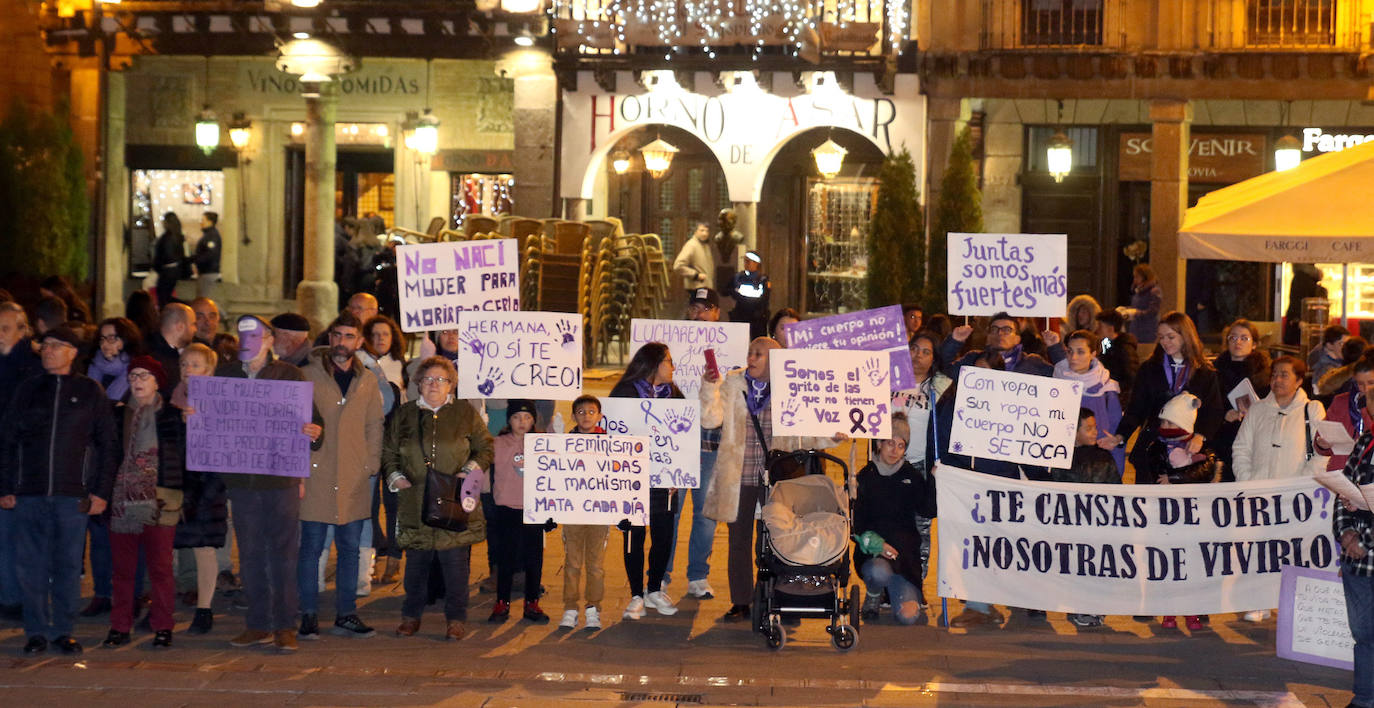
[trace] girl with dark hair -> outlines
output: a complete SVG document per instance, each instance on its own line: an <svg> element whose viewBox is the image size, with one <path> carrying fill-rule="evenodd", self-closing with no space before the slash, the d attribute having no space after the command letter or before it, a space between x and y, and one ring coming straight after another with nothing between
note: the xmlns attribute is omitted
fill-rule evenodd
<svg viewBox="0 0 1374 708"><path fill-rule="evenodd" d="M367 321L363 326L364 348L374 357L389 381L404 391L405 340L396 321L384 315L377 315Z"/></svg>
<svg viewBox="0 0 1374 708"><path fill-rule="evenodd" d="M1259 347L1259 332L1254 324L1244 319L1238 319L1226 328L1226 350L1213 358L1212 362L1218 376L1218 388L1223 398L1225 410L1224 422L1220 426L1215 440L1212 446L1219 460L1223 463L1221 481L1226 482L1235 481L1232 452L1233 445L1247 410L1234 407L1227 395L1243 380L1249 379L1256 393L1256 399L1241 404L1246 408L1269 393L1270 363L1269 355Z"/></svg>
<svg viewBox="0 0 1374 708"><path fill-rule="evenodd" d="M494 440L491 483L494 500L494 513L490 521L488 540L500 538L500 544L493 544L499 551L495 563L497 574L497 600L489 618L490 622L503 622L509 618L514 577L518 569L524 571L524 594L523 619L538 624L549 623L549 617L538 605L542 576L545 523L525 523L523 510L525 434L541 432L535 428L537 411L533 402L525 399L511 399L508 403L508 424Z"/></svg>
<svg viewBox="0 0 1374 708"><path fill-rule="evenodd" d="M157 299L160 306L165 306L172 301L177 283L183 276L188 263L181 223L176 213L169 211L162 216L163 233L156 242L154 258L154 268L158 276L156 287Z"/></svg>
<svg viewBox="0 0 1374 708"><path fill-rule="evenodd" d="M621 525L625 540L624 562L632 596L624 614L625 619L639 619L644 616L646 606L655 609L659 614L670 615L677 613L676 603L662 590L662 581L672 549L672 539L678 516L673 502L676 490L654 487L649 494L649 533L651 544L648 559L648 595L645 594L645 527ZM612 398L685 398L673 381L674 365L667 345L651 341L640 348L629 363L624 374L609 394Z"/></svg>
<svg viewBox="0 0 1374 708"><path fill-rule="evenodd" d="M785 330L787 325L793 323L800 321L800 315L794 308L783 308L774 313L769 322L768 327L768 336L786 348L787 344Z"/></svg>
<svg viewBox="0 0 1374 708"><path fill-rule="evenodd" d="M129 390L127 371L130 359L142 353L141 337L134 324L125 318L109 318L100 322L97 331L97 342L91 355L86 375L101 384L105 389L107 397L113 401L122 400Z"/></svg>

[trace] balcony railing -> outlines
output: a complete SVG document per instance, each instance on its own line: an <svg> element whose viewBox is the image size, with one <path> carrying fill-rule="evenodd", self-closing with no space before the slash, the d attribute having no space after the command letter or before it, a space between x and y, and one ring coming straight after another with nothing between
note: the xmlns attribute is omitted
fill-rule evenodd
<svg viewBox="0 0 1374 708"><path fill-rule="evenodd" d="M1119 34L1114 36L1107 31L1107 19L1110 14L1119 17L1126 0L983 0L983 33L981 44L984 49L1031 48L1107 48L1121 46L1122 38Z"/></svg>
<svg viewBox="0 0 1374 708"><path fill-rule="evenodd" d="M1336 44L1336 18L1337 2L1333 0L1248 0L1246 11L1246 33L1247 45L1255 47L1330 47Z"/></svg>

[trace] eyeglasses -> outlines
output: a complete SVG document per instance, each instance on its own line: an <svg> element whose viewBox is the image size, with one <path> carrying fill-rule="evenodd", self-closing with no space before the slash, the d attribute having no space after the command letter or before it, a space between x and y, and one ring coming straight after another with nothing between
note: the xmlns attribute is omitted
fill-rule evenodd
<svg viewBox="0 0 1374 708"><path fill-rule="evenodd" d="M1000 326L990 325L988 329L989 333L1005 335L1014 333L1015 329L1013 326L1005 325Z"/></svg>
<svg viewBox="0 0 1374 708"><path fill-rule="evenodd" d="M113 343L121 341L121 337L116 334L111 335L100 335L99 341L103 343Z"/></svg>
<svg viewBox="0 0 1374 708"><path fill-rule="evenodd" d="M1252 341L1252 337L1247 334L1243 334L1239 335L1230 335L1226 338L1228 342L1248 342Z"/></svg>
<svg viewBox="0 0 1374 708"><path fill-rule="evenodd" d="M422 385L449 384L451 383L451 379L444 377L425 376L419 380Z"/></svg>
<svg viewBox="0 0 1374 708"><path fill-rule="evenodd" d="M136 381L140 381L154 378L154 375L149 372L140 370L128 373L128 378L131 382Z"/></svg>

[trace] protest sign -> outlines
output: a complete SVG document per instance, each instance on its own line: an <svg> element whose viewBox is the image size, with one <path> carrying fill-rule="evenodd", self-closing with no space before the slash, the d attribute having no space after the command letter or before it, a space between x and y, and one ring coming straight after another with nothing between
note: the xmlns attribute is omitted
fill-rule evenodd
<svg viewBox="0 0 1374 708"><path fill-rule="evenodd" d="M1075 381L1000 371L965 365L960 371L949 449L954 454L1064 469L1070 468L1083 386Z"/></svg>
<svg viewBox="0 0 1374 708"><path fill-rule="evenodd" d="M1281 575L1281 586L1277 614L1278 624L1277 655L1281 658L1353 670L1353 638L1348 624L1346 598L1340 576L1335 572L1284 565Z"/></svg>
<svg viewBox="0 0 1374 708"><path fill-rule="evenodd" d="M1309 478L1252 481L1245 483L1180 485L1111 485L1020 481L941 465L936 470L939 517L939 596L1051 611L1117 615L1197 615L1267 609L1278 605L1281 567L1328 568L1338 559L1331 535L1332 495Z"/></svg>
<svg viewBox="0 0 1374 708"><path fill-rule="evenodd" d="M888 352L891 368L890 388L895 391L913 388L916 384L908 347L908 339L901 306L893 305L886 307L840 314L793 323L787 326L788 347L805 349L837 349Z"/></svg>
<svg viewBox="0 0 1374 708"><path fill-rule="evenodd" d="M517 242L514 238L489 240L400 245L396 249L401 328L407 332L456 329L461 311L519 311L519 296Z"/></svg>
<svg viewBox="0 0 1374 708"><path fill-rule="evenodd" d="M496 313L464 312L459 322L460 344L457 363L459 373L458 398L521 398L551 400L573 400L582 393L582 323L580 315L571 313L527 312Z"/></svg>
<svg viewBox="0 0 1374 708"><path fill-rule="evenodd" d="M845 433L851 437L885 439L891 436L890 387L890 369L886 356L876 352L840 350L773 349L770 354L771 412L774 435L831 437L837 433Z"/></svg>
<svg viewBox="0 0 1374 708"><path fill-rule="evenodd" d="M658 341L668 346L676 369L674 381L688 399L697 399L701 384L701 379L705 366L704 352L708 349L714 350L720 373L745 366L748 345L750 340L748 323L679 321L675 320L633 319L631 325L631 355L645 343Z"/></svg>
<svg viewBox="0 0 1374 708"><path fill-rule="evenodd" d="M186 379L189 406L196 412L187 418L186 465L189 470L226 473L259 474L294 477L309 477L311 461L310 439L302 431L303 425L312 421L313 384L306 382L202 376L191 376Z"/></svg>
<svg viewBox="0 0 1374 708"><path fill-rule="evenodd" d="M643 436L650 440L650 486L656 488L698 488L700 484L700 429L699 402L695 400L614 398L601 398L603 419L601 425L609 434Z"/></svg>
<svg viewBox="0 0 1374 708"><path fill-rule="evenodd" d="M639 436L564 434L526 434L524 451L525 467L523 495L524 518L526 523L541 523L550 519L558 523L615 525L624 518L636 525L648 525L650 440Z"/></svg>
<svg viewBox="0 0 1374 708"><path fill-rule="evenodd" d="M948 239L948 304L949 314L984 316L1005 312L1013 316L1042 317L1063 317L1066 306L1067 282L1067 240L1065 234L984 234L950 233Z"/></svg>

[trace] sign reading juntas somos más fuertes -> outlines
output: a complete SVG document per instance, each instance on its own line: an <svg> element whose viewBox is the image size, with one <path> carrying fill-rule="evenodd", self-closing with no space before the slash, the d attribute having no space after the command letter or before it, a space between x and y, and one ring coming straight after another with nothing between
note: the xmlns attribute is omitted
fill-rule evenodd
<svg viewBox="0 0 1374 708"><path fill-rule="evenodd" d="M940 515L939 592L942 596L1051 611L1120 615L1188 615L1246 611L1278 607L1282 567L1326 568L1336 560L1330 520L1332 495L1309 478L1198 485L1099 485L1020 481L940 465L936 471Z"/></svg>
<svg viewBox="0 0 1374 708"><path fill-rule="evenodd" d="M835 350L773 349L769 360L770 372L772 431L774 435L831 437L840 432L854 438L887 439L891 434L889 367L887 356L880 352Z"/></svg>
<svg viewBox="0 0 1374 708"><path fill-rule="evenodd" d="M1065 311L1067 288L1067 240L1065 234L982 234L950 233L948 239L948 309L951 314L986 317L1003 311L1014 316L1035 317L1061 317Z"/></svg>
<svg viewBox="0 0 1374 708"><path fill-rule="evenodd" d="M457 367L459 372L458 393L459 398L523 398L553 400L573 400L582 393L582 323L580 315L572 313L524 312L463 312L458 323L460 343Z"/></svg>
<svg viewBox="0 0 1374 708"><path fill-rule="evenodd" d="M900 305L840 314L803 321L788 325L786 333L789 347L805 349L840 349L887 352L891 369L890 387L894 390L906 390L916 386L910 355L908 354L906 329Z"/></svg>
<svg viewBox="0 0 1374 708"><path fill-rule="evenodd" d="M651 441L650 458L650 486L657 488L698 488L700 484L700 403L696 400L664 399L602 398L602 427L610 434L643 436Z"/></svg>
<svg viewBox="0 0 1374 708"><path fill-rule="evenodd" d="M525 522L540 523L551 519L557 523L584 524L616 524L624 518L636 525L647 525L648 519L649 470L649 439L638 436L560 434L530 434L525 436L523 505Z"/></svg>
<svg viewBox="0 0 1374 708"><path fill-rule="evenodd" d="M489 240L402 245L396 248L401 327L407 332L455 329L461 311L519 311L519 295L517 245L516 239Z"/></svg>
<svg viewBox="0 0 1374 708"><path fill-rule="evenodd" d="M960 455L1001 460L1043 467L1066 469L1071 466L1082 388L1080 382L966 366L962 366L960 372L949 446L950 451Z"/></svg>
<svg viewBox="0 0 1374 708"><path fill-rule="evenodd" d="M187 377L188 403L195 412L187 418L186 463L189 470L228 473L261 474L295 477L309 477L311 458L310 440L302 431L303 426L312 420L313 384L304 382L244 379L206 376Z"/></svg>

